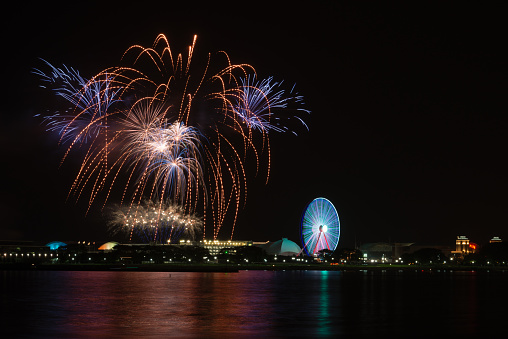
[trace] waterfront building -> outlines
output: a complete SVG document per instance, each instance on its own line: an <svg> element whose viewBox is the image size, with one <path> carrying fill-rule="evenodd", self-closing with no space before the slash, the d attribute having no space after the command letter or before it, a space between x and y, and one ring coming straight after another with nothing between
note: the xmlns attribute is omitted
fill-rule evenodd
<svg viewBox="0 0 508 339"><path fill-rule="evenodd" d="M369 262L375 263L376 262L391 262L392 258L393 248L392 244L381 242L375 243L369 243L363 244L358 248L363 254L363 260Z"/></svg>
<svg viewBox="0 0 508 339"><path fill-rule="evenodd" d="M110 242L105 243L98 248L99 251L111 251L113 250L115 246L119 245L119 243L114 241L110 241Z"/></svg>
<svg viewBox="0 0 508 339"><path fill-rule="evenodd" d="M264 250L267 254L271 255L292 256L297 256L302 254L302 250L299 245L292 241L286 238L282 238L281 240L273 241L275 242L270 241L262 242L254 242L253 244L258 247Z"/></svg>
<svg viewBox="0 0 508 339"><path fill-rule="evenodd" d="M269 246L265 248L267 254L272 255L293 256L297 256L301 253L301 248L294 242L286 238L281 238L283 239L270 243L269 242Z"/></svg>
<svg viewBox="0 0 508 339"><path fill-rule="evenodd" d="M237 247L248 246L252 246L254 242L245 240L229 240L225 241L217 240L203 240L199 242L199 246L203 247L209 250L211 256L215 256L219 254L221 250L227 248L231 248L234 253ZM189 241L181 240L180 245L186 245L190 243Z"/></svg>
<svg viewBox="0 0 508 339"><path fill-rule="evenodd" d="M68 245L67 244L60 241L53 241L48 243L44 246L50 247L48 248L53 251L55 250L58 250L60 248L64 248Z"/></svg>
<svg viewBox="0 0 508 339"><path fill-rule="evenodd" d="M0 241L0 263L36 263L50 260L59 256L54 251L50 250L50 247L46 245L32 241Z"/></svg>
<svg viewBox="0 0 508 339"><path fill-rule="evenodd" d="M459 252L465 255L469 254L471 252L470 243L469 239L465 236L457 236L456 243L456 247L455 252Z"/></svg>
<svg viewBox="0 0 508 339"><path fill-rule="evenodd" d="M462 259L465 256L469 254L477 252L478 246L476 243L472 243L467 237L462 235L463 236L457 236L456 241L455 251L452 251L451 254L452 258Z"/></svg>
<svg viewBox="0 0 508 339"><path fill-rule="evenodd" d="M398 263L402 262L404 256L411 255L419 251L429 249L439 250L445 257L449 257L453 251L453 247L445 245L425 244L417 244L412 242L402 243L387 243L380 242L376 243L368 243L361 245L358 249L363 253L363 262L374 263L382 263L384 262L389 263L391 262Z"/></svg>

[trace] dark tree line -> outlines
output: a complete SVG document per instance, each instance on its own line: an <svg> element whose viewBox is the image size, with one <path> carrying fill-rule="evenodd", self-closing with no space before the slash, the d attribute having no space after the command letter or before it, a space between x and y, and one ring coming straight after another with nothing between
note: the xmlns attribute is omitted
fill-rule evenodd
<svg viewBox="0 0 508 339"><path fill-rule="evenodd" d="M487 265L504 265L508 264L508 242L501 242L497 243L490 243L482 246L478 252L468 255L464 258L464 262L468 264Z"/></svg>

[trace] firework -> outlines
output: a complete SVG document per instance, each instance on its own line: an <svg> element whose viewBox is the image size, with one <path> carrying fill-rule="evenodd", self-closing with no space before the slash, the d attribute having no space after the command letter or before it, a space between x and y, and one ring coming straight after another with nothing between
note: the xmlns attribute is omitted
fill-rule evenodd
<svg viewBox="0 0 508 339"><path fill-rule="evenodd" d="M203 223L202 219L193 214L186 214L179 205L155 203L151 201L145 201L134 208L125 207L117 207L111 214L111 219L108 224L112 233L127 233L147 242L162 243L176 243L183 235L194 240L201 230Z"/></svg>
<svg viewBox="0 0 508 339"><path fill-rule="evenodd" d="M199 211L202 215L203 236L207 235L205 225L211 225L211 234L215 240L225 223L230 220L232 238L239 210L246 202L248 172L244 163L250 156L256 160L256 176L265 163L267 181L270 173L270 143L268 137L270 131L281 132L290 131L291 120L296 120L307 128L299 114L308 111L302 108L303 98L291 89L288 93L282 86L283 82L277 82L270 78L258 81L253 67L247 64L232 64L225 52L207 55L206 61L196 68L191 65L196 45L196 35L185 56L173 53L166 36L160 34L151 48L135 45L128 48L122 57L122 62L127 65L107 68L88 80L70 67L57 68L49 64L51 72L34 71L57 95L73 106L66 114L57 113L46 116L44 120L49 130L59 132L62 141L69 143L64 160L75 146L86 145L82 163L68 195L79 199L87 195L89 208L99 197L103 196L103 209L117 187L122 188L121 203L125 208L122 225L130 230L131 237L135 230L144 232L151 241L159 238L170 223L173 230L177 223L172 219L164 224L164 213L177 209L179 215L193 216ZM142 219L152 207L157 215Z"/></svg>
<svg viewBox="0 0 508 339"><path fill-rule="evenodd" d="M293 109L289 109L290 105L303 103L303 97L297 94L292 95L294 85L288 96L282 87L282 82L275 82L272 77L256 82L255 76L249 77L240 79L241 85L237 88L231 90L225 99L230 105L230 109L233 113L238 118L251 129L256 129L264 134L271 130L278 132L288 132L289 126L282 119L288 120L292 117L298 119L308 131L307 125L296 115L292 115L288 117L284 117L274 112L279 112L284 110L288 110L292 113L299 111L309 113L309 111L299 107Z"/></svg>
<svg viewBox="0 0 508 339"><path fill-rule="evenodd" d="M50 68L51 72L47 74L38 69L34 69L34 73L40 76L45 84L40 86L44 88L50 88L54 91L56 95L62 98L72 105L70 109L66 111L66 114L56 113L45 117L45 122L48 126L48 130L58 132L63 142L71 141L74 143L80 141L85 143L91 139L95 138L107 127L105 117L111 105L118 101L118 90L111 89L111 78L106 74L100 77L95 77L90 80L83 78L78 71L70 67L56 68L47 61L43 60Z"/></svg>
<svg viewBox="0 0 508 339"><path fill-rule="evenodd" d="M143 186L153 177L153 191L159 194L159 199L163 200L167 197L175 203L179 203L183 205L188 205L186 194L192 195L192 187L198 187L203 184L199 182L203 177L201 165L201 136L198 130L191 126L186 126L181 122L168 123L160 113L160 107L143 107L145 108L132 110L128 117L124 122L125 126L124 153L131 157L131 162L137 165L141 174L138 185ZM194 205L189 210L194 210L196 206ZM195 195L200 193L196 190Z"/></svg>

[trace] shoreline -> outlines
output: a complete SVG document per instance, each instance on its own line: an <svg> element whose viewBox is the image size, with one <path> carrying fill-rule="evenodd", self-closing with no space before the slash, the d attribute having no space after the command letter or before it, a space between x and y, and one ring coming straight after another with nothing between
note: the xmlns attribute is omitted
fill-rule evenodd
<svg viewBox="0 0 508 339"><path fill-rule="evenodd" d="M400 272L430 273L463 272L508 273L508 266L461 266L439 265L420 266L414 265L337 265L315 264L246 264L181 264L177 263L171 264L41 264L19 263L2 263L0 266L0 271L113 271L140 272L216 272L233 273L245 270L280 271L307 271L311 270L318 271L337 271L360 272L401 273Z"/></svg>

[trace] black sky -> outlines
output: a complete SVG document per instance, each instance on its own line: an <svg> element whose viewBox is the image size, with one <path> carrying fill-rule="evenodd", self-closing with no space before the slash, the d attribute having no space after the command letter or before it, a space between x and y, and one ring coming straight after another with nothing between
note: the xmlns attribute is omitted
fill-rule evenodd
<svg viewBox="0 0 508 339"><path fill-rule="evenodd" d="M153 5L148 2L114 5L108 2L67 7L25 4L16 6L1 25L4 61L1 137L3 183L0 198L0 239L44 239L51 240L108 239L99 215L84 216L85 203L64 202L77 164L70 162L59 168L62 151L32 116L52 107L50 94L38 88L39 79L31 73L32 68L41 66L39 56L56 65L64 64L77 68L86 78L118 62L124 50L134 44L151 45L158 33L167 34L173 49L183 52L194 34L198 34L197 52L227 51L233 63L250 63L261 77L274 76L296 86L312 113L306 120L311 130L298 136L272 136L272 174L267 186L256 179L251 181L247 205L241 212L235 233L235 239L272 240L285 236L299 243L299 222L306 204L319 195L331 199L341 216L341 247L373 241L411 241L423 243L452 244L456 235L467 235L473 242L484 243L493 236L506 237L507 192L506 135L506 56L503 52L506 42L505 8L497 5L424 3L400 5L379 3L345 4L333 2L287 4L250 3L249 7L234 5Z"/></svg>

